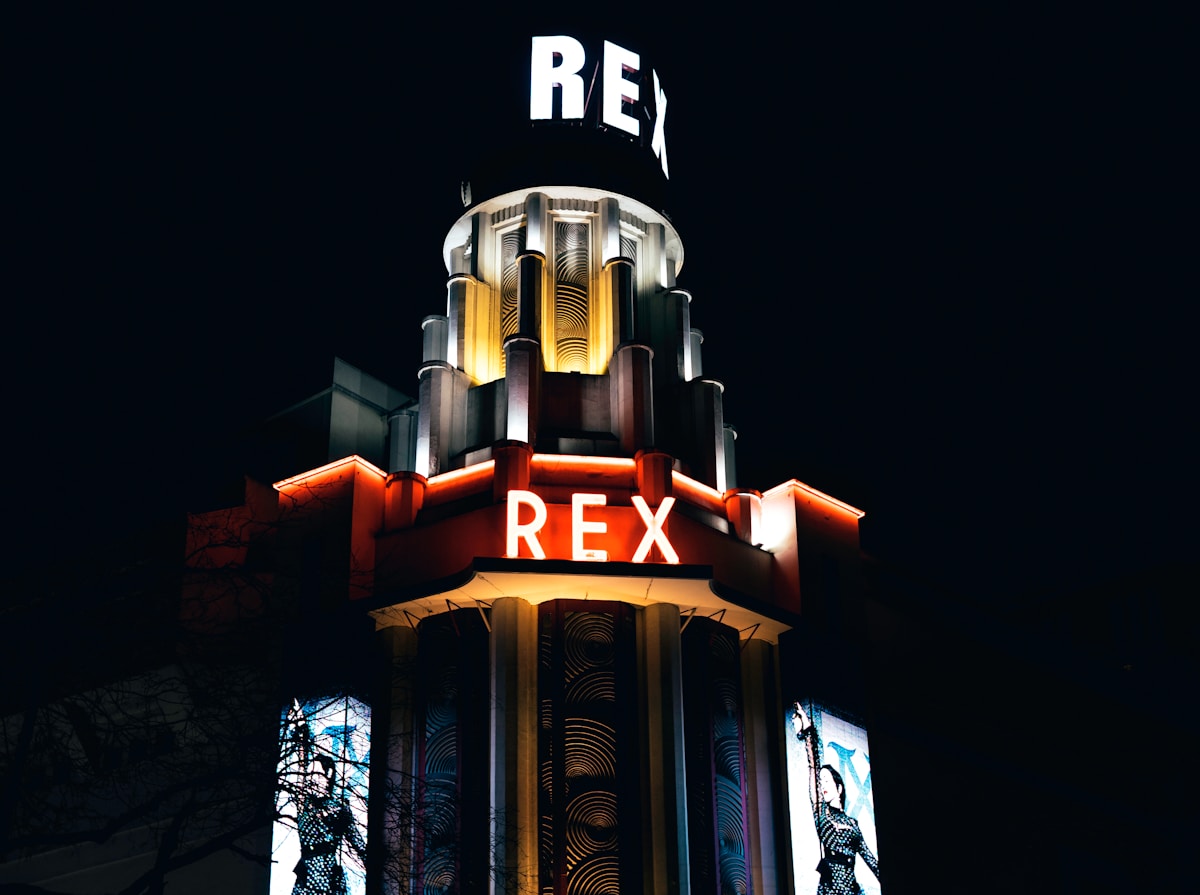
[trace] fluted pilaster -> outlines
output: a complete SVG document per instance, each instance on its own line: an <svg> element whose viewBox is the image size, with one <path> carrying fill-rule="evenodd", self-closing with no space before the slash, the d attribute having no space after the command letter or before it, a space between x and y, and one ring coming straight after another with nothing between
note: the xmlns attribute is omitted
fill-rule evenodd
<svg viewBox="0 0 1200 895"><path fill-rule="evenodd" d="M492 746L491 805L493 821L493 868L490 890L497 895L536 895L538 880L538 782L537 759L538 713L537 682L537 619L535 607L521 598L509 597L496 600L491 610Z"/></svg>
<svg viewBox="0 0 1200 895"><path fill-rule="evenodd" d="M644 610L641 638L646 707L646 780L648 788L645 809L649 816L646 832L648 849L644 872L644 891L680 895L690 894L685 757L681 660L680 617L678 607L672 604L652 604Z"/></svg>

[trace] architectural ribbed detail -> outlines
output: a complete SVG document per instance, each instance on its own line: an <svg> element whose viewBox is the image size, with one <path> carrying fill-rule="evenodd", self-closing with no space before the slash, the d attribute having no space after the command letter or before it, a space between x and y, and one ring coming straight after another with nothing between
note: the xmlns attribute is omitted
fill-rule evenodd
<svg viewBox="0 0 1200 895"><path fill-rule="evenodd" d="M630 234L622 233L620 238L621 256L630 259L636 267L638 259L638 250L639 240Z"/></svg>
<svg viewBox="0 0 1200 895"><path fill-rule="evenodd" d="M421 748L422 814L419 824L423 876L427 889L448 891L457 881L457 861L456 834L458 819L457 800L458 756L457 651L449 625L432 622L425 627L422 645L422 676L438 685L427 689L423 715Z"/></svg>
<svg viewBox="0 0 1200 895"><path fill-rule="evenodd" d="M523 203L518 203L503 208L496 211L492 212L491 218L493 225L499 225L509 221L523 217L525 213L525 207Z"/></svg>
<svg viewBox="0 0 1200 895"><path fill-rule="evenodd" d="M642 219L628 210L622 209L620 213L620 223L626 227L636 230L638 236L644 236L647 231L648 226L646 222Z"/></svg>
<svg viewBox="0 0 1200 895"><path fill-rule="evenodd" d="M415 747L419 740L416 729L415 707L422 682L419 677L417 634L413 628L392 626L379 631L378 642L386 658L389 688L382 714L386 719L387 742L381 753L379 745L375 746L374 767L386 767L385 799L377 797L368 803L372 815L372 830L382 830L385 845L384 872L386 876L403 879L415 877L416 859L413 849L413 838L405 821L413 817L418 800Z"/></svg>
<svg viewBox="0 0 1200 895"><path fill-rule="evenodd" d="M786 799L772 772L779 759L778 751L779 733L777 722L768 712L748 710L743 714L748 801L747 824L747 859L754 891L762 893L791 891L792 879L786 868L777 868L774 855L787 850L778 839L784 826L777 815ZM741 644L741 667L744 702L746 706L779 706L784 704L779 693L774 656L774 646L762 640L753 638Z"/></svg>
<svg viewBox="0 0 1200 895"><path fill-rule="evenodd" d="M556 367L559 372L585 372L588 368L589 303L588 290L590 271L590 229L587 224L561 221L555 224L555 251L553 272L555 283L555 337L557 361Z"/></svg>
<svg viewBox="0 0 1200 895"><path fill-rule="evenodd" d="M646 703L646 777L644 783L648 790L661 796L646 800L648 822L646 834L648 852L643 875L643 891L690 895L688 847L680 624L679 608L672 604L659 603L647 606L640 618L640 635L643 646L642 677Z"/></svg>
<svg viewBox="0 0 1200 895"><path fill-rule="evenodd" d="M491 747L493 883L497 892L532 895L537 879L537 765L536 610L521 598L504 597L495 601L491 609L492 729Z"/></svg>
<svg viewBox="0 0 1200 895"><path fill-rule="evenodd" d="M539 741L541 891L547 895L588 895L636 890L640 875L640 836L621 836L621 829L639 830L637 735L636 717L620 706L638 704L631 683L636 680L636 653L632 610L624 604L558 601L539 607L538 662L541 731Z"/></svg>
<svg viewBox="0 0 1200 895"><path fill-rule="evenodd" d="M517 333L519 329L519 270L518 259L525 247L525 229L520 227L502 234L500 238L500 263L499 267L500 285L500 329L501 343L508 337ZM501 352L501 365L504 370L504 358Z"/></svg>
<svg viewBox="0 0 1200 895"><path fill-rule="evenodd" d="M425 619L419 627L419 665L426 687L420 713L418 763L420 771L419 794L421 810L416 823L421 878L425 892L456 893L483 891L475 886L485 883L490 863L488 801L472 796L485 791L489 778L487 750L475 745L488 742L490 692L486 625L476 611L460 610Z"/></svg>
<svg viewBox="0 0 1200 895"><path fill-rule="evenodd" d="M751 892L750 869L747 860L747 822L739 638L735 630L709 619L694 619L683 634L685 711L691 879L694 891L738 895Z"/></svg>
<svg viewBox="0 0 1200 895"><path fill-rule="evenodd" d="M597 203L593 200L578 198L564 198L560 197L551 199L551 208L557 212L568 212L588 214L595 214L597 210Z"/></svg>

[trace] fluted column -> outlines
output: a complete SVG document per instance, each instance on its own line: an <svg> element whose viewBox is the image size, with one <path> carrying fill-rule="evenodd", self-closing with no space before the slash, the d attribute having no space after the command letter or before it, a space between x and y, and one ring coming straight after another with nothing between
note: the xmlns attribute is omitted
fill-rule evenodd
<svg viewBox="0 0 1200 895"><path fill-rule="evenodd" d="M704 378L691 381L688 385L691 398L691 426L692 462L694 473L698 479L722 492L729 488L725 456L725 435L723 417L723 384L713 379Z"/></svg>
<svg viewBox="0 0 1200 895"><path fill-rule="evenodd" d="M541 379L543 367L540 343L535 339L511 335L504 343L506 359L505 381L506 389L505 440L534 444L536 440Z"/></svg>
<svg viewBox="0 0 1200 895"><path fill-rule="evenodd" d="M422 322L423 346L423 362L448 361L448 338L449 318L445 315L427 315Z"/></svg>
<svg viewBox="0 0 1200 895"><path fill-rule="evenodd" d="M631 454L654 445L655 431L652 366L653 352L648 346L636 343L624 343L615 352L610 369L610 394L612 422L623 452Z"/></svg>
<svg viewBox="0 0 1200 895"><path fill-rule="evenodd" d="M384 530L391 530L410 527L415 523L417 515L422 508L428 480L423 476L410 471L400 471L389 474L385 481L384 502Z"/></svg>
<svg viewBox="0 0 1200 895"><path fill-rule="evenodd" d="M417 473L429 477L448 470L450 458L461 446L465 414L467 383L465 376L445 361L435 361L423 365L418 375L419 384L418 389L419 414L414 466Z"/></svg>
<svg viewBox="0 0 1200 895"><path fill-rule="evenodd" d="M493 500L497 503L504 503L510 490L529 490L531 461L534 453L532 446L523 442L502 442L493 443L492 456L494 461L493 484Z"/></svg>
<svg viewBox="0 0 1200 895"><path fill-rule="evenodd" d="M738 481L736 471L736 445L737 433L735 428L727 424L723 424L723 439L724 455L723 459L726 477L725 487L729 489L738 488Z"/></svg>
<svg viewBox="0 0 1200 895"><path fill-rule="evenodd" d="M447 285L447 309L446 360L454 367L462 369L466 364L467 349L466 342L467 321L469 314L472 294L477 286L477 280L469 274L457 273L450 276Z"/></svg>
<svg viewBox="0 0 1200 895"><path fill-rule="evenodd" d="M726 516L738 538L746 543L757 546L762 544L762 497L760 492L752 489L740 489L732 488L724 492L723 497L726 509Z"/></svg>
<svg viewBox="0 0 1200 895"><path fill-rule="evenodd" d="M672 288L654 298L654 312L645 327L639 320L639 332L645 331L654 334L647 340L662 356L658 359L659 373L667 378L663 384L694 379L697 375L693 369L692 356L693 341L690 310L692 299L691 293L681 288Z"/></svg>
<svg viewBox="0 0 1200 895"><path fill-rule="evenodd" d="M648 814L646 860L643 875L645 892L687 895L690 891L689 862L681 659L680 620L678 606L661 603L648 606L644 611L641 638L646 708L647 790L644 807Z"/></svg>
<svg viewBox="0 0 1200 895"><path fill-rule="evenodd" d="M792 891L790 876L777 858L789 853L778 841L780 831L789 829L785 818L786 804L779 798L781 774L780 720L783 710L779 692L773 647L765 641L752 639L743 644L741 654L741 672L744 710L744 735L747 783L747 863L756 895L779 895Z"/></svg>
<svg viewBox="0 0 1200 895"><path fill-rule="evenodd" d="M619 223L619 209L614 199L602 206L602 224L604 231L605 273L609 280L609 291L612 307L614 339L617 345L610 363L610 394L613 428L619 439L623 451L631 454L654 445L653 349L649 348L647 322L641 319L637 301L634 263L628 258L620 256Z"/></svg>
<svg viewBox="0 0 1200 895"><path fill-rule="evenodd" d="M659 507L665 498L672 495L673 487L672 470L673 458L664 452L651 450L643 450L635 454L637 490L651 507Z"/></svg>
<svg viewBox="0 0 1200 895"><path fill-rule="evenodd" d="M545 259L539 252L526 252L518 257L518 330L504 341L505 361L506 403L505 440L535 444L536 438L541 381L544 365L540 341L538 337L543 290Z"/></svg>
<svg viewBox="0 0 1200 895"><path fill-rule="evenodd" d="M515 335L537 339L539 335L545 266L546 260L542 253L535 251L525 251L517 257L518 279L518 327Z"/></svg>
<svg viewBox="0 0 1200 895"><path fill-rule="evenodd" d="M417 406L408 406L396 410L390 413L387 418L389 435L388 446L388 472L413 471L415 463L415 451L419 424Z"/></svg>
<svg viewBox="0 0 1200 895"><path fill-rule="evenodd" d="M537 757L538 716L537 683L537 617L535 607L518 597L496 599L491 610L492 744L491 804L493 820L493 870L490 890L497 895L536 895L538 880L538 780Z"/></svg>
<svg viewBox="0 0 1200 895"><path fill-rule="evenodd" d="M398 881L411 878L417 862L413 837L414 811L418 801L416 789L416 721L414 711L416 703L417 636L415 630L406 626L390 626L379 630L376 635L383 659L378 684L384 695L373 734L372 791L370 810L373 818L372 829L382 831L382 847L369 843L373 879L379 882L373 889L386 895L407 895L407 891L398 887Z"/></svg>
<svg viewBox="0 0 1200 895"><path fill-rule="evenodd" d="M605 270L609 280L609 289L612 300L614 323L614 335L615 341L618 345L636 340L636 332L634 272L634 266L630 258L618 257L605 262Z"/></svg>
<svg viewBox="0 0 1200 895"><path fill-rule="evenodd" d="M689 361L688 380L697 378L703 375L702 353L702 346L704 339L702 331L693 327L690 331L690 356Z"/></svg>

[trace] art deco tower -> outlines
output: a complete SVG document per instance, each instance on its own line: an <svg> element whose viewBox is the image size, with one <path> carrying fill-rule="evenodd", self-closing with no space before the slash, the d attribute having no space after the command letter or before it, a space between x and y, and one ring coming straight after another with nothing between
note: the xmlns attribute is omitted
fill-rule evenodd
<svg viewBox="0 0 1200 895"><path fill-rule="evenodd" d="M342 366L329 405L329 464L276 481L273 495L249 500L280 564L273 587L293 590L316 617L369 620L388 672L375 671L356 698L372 729L364 883L391 891L566 893L779 893L793 890L795 803L808 812L808 792L788 790L788 710L796 698L784 640L804 624L820 629L854 608L859 597L858 510L793 480L763 492L736 486L733 431L724 422L722 384L705 376L689 291L677 287L685 246L667 211L667 90L647 57L613 42L536 36L521 51L527 79L522 138L480 161L463 187L464 211L445 236L446 303L422 321L423 351L415 400ZM348 748L332 738L326 750L340 761ZM366 780L366 765L338 779ZM295 711L319 693L296 693Z"/></svg>

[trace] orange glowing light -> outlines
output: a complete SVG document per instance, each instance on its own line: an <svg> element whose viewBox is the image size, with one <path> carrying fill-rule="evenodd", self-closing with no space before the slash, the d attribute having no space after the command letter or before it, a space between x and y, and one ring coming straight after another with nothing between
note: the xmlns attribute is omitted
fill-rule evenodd
<svg viewBox="0 0 1200 895"><path fill-rule="evenodd" d="M677 471L672 471L672 488L680 494L688 497L690 502L719 515L724 515L725 509L723 495L715 489L703 483L689 477Z"/></svg>
<svg viewBox="0 0 1200 895"><path fill-rule="evenodd" d="M543 469L550 469L559 470L567 468L577 468L582 470L593 469L609 469L621 471L636 471L636 462L633 458L599 457L576 455L536 454L531 459L531 466Z"/></svg>
<svg viewBox="0 0 1200 895"><path fill-rule="evenodd" d="M425 506L429 507L446 501L450 501L485 491L491 488L495 472L495 460L487 460L480 463L463 468L448 471L429 478L425 495Z"/></svg>
<svg viewBox="0 0 1200 895"><path fill-rule="evenodd" d="M795 479L792 479L777 486L764 493L764 498L775 495L793 487L805 492L814 498L823 502L834 508L841 510L859 519L865 517L865 511L859 509Z"/></svg>
<svg viewBox="0 0 1200 895"><path fill-rule="evenodd" d="M491 477L494 473L495 460L487 460L468 467L452 470L430 477L428 481L429 485L447 486L465 480Z"/></svg>
<svg viewBox="0 0 1200 895"><path fill-rule="evenodd" d="M377 476L382 480L386 478L386 474L373 464L358 455L349 456L274 483L273 487L279 491L299 485L311 484L314 479L323 477L344 467L355 465L362 471L371 473Z"/></svg>

